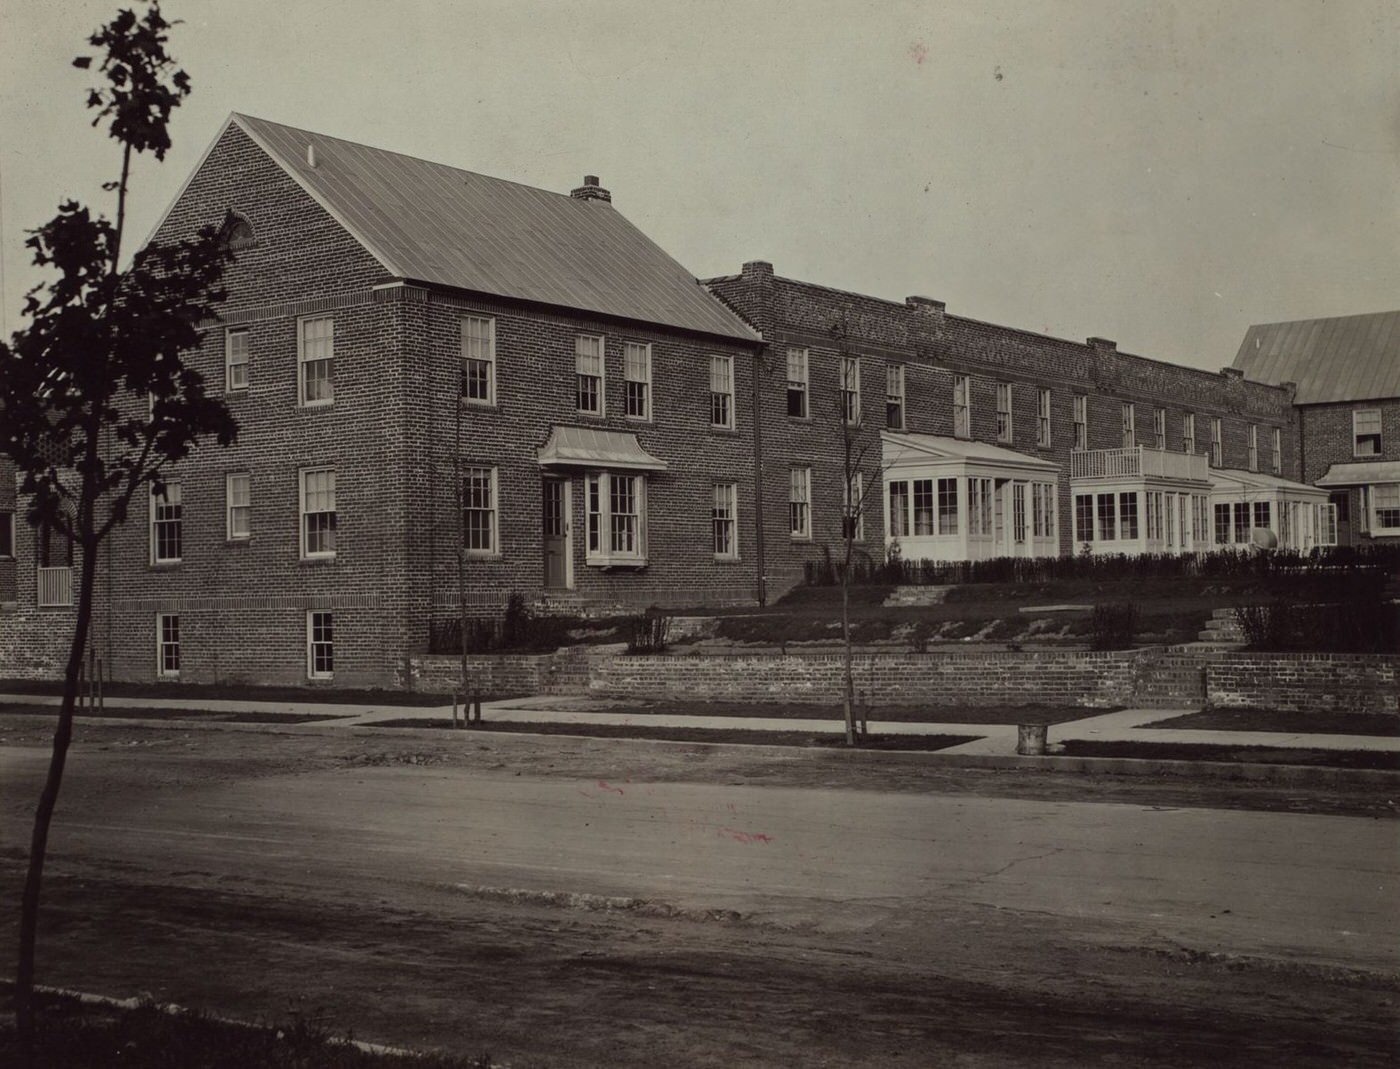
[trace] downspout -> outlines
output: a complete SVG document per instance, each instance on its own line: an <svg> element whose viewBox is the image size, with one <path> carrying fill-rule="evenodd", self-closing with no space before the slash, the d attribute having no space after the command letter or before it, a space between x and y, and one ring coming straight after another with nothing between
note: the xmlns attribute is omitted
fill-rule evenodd
<svg viewBox="0 0 1400 1069"><path fill-rule="evenodd" d="M763 489L764 481L762 418L762 393L761 376L766 374L766 345L755 350L752 369L753 399L752 419L754 443L754 516L756 543L758 605L766 607L766 574Z"/></svg>

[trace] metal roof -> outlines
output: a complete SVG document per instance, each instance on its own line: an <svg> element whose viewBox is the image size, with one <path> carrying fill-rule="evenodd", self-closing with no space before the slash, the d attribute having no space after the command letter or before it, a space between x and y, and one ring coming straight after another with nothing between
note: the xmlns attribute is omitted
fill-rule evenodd
<svg viewBox="0 0 1400 1069"><path fill-rule="evenodd" d="M654 471L666 471L669 464L648 453L639 443L635 434L630 433L568 426L553 427L549 441L537 452L540 467L586 467Z"/></svg>
<svg viewBox="0 0 1400 1069"><path fill-rule="evenodd" d="M1275 492L1309 499L1326 500L1327 493L1309 485L1299 483L1268 473L1247 471L1242 469L1210 469L1209 475L1212 491L1219 493L1240 491L1253 492Z"/></svg>
<svg viewBox="0 0 1400 1069"><path fill-rule="evenodd" d="M1400 310L1341 317L1254 325L1248 329L1233 365L1249 379L1273 385L1289 381L1297 383L1296 403L1305 404L1366 400L1400 397Z"/></svg>
<svg viewBox="0 0 1400 1069"><path fill-rule="evenodd" d="M1316 481L1316 485L1323 487L1343 487L1379 483L1400 482L1400 461L1382 461L1380 462L1366 462L1332 463L1325 475Z"/></svg>
<svg viewBox="0 0 1400 1069"><path fill-rule="evenodd" d="M1008 467L1048 473L1059 472L1058 465L1038 458L978 441L917 433L885 432L881 434L884 446L884 460L888 467L905 467L938 462Z"/></svg>
<svg viewBox="0 0 1400 1069"><path fill-rule="evenodd" d="M603 200L575 198L235 113L231 118L396 277L748 341L759 340L754 330L706 291L689 272ZM314 165L308 158L308 148L314 149Z"/></svg>

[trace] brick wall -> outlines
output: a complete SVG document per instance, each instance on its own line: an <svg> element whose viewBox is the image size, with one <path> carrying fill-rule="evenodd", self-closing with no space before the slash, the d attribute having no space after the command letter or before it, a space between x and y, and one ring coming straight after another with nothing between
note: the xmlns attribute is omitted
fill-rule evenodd
<svg viewBox="0 0 1400 1069"><path fill-rule="evenodd" d="M468 657L468 673L473 692L494 697L544 693L555 657L551 654L502 655ZM409 659L407 673L400 673L399 683L407 689L432 693L450 693L461 686L461 659L455 656L416 656Z"/></svg>
<svg viewBox="0 0 1400 1069"><path fill-rule="evenodd" d="M1216 705L1263 707L1294 711L1327 711L1400 714L1400 656L1332 654L1250 653L1225 654L1211 659L1207 667L1208 700Z"/></svg>
<svg viewBox="0 0 1400 1069"><path fill-rule="evenodd" d="M18 541L24 521L16 512L16 476L13 463L8 457L0 456L0 525L6 525L13 532L14 540ZM15 608L17 601L17 566L15 557L0 551L0 614Z"/></svg>
<svg viewBox="0 0 1400 1069"><path fill-rule="evenodd" d="M1299 411L1303 449L1303 476L1306 481L1312 482L1322 477L1334 463L1400 462L1400 398L1300 406ZM1338 506L1340 538L1355 544L1372 539L1362 508L1359 487L1334 489L1332 499ZM1356 456L1352 413L1360 409L1380 409L1382 424L1381 452L1374 456Z"/></svg>

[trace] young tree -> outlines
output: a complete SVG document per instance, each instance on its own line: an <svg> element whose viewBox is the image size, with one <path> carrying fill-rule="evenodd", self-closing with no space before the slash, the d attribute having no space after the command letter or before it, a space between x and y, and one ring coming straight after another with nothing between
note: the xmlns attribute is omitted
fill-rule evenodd
<svg viewBox="0 0 1400 1069"><path fill-rule="evenodd" d="M0 450L14 461L32 525L45 525L70 539L81 555L77 610L48 773L37 805L22 901L15 1003L20 1036L34 1035L32 1000L38 908L49 828L61 786L81 668L91 626L98 546L125 519L132 502L144 490L161 491L163 472L208 436L227 446L238 428L220 400L207 396L201 374L183 364L181 355L199 347L201 324L214 320L228 245L216 228L206 228L190 240L142 249L124 271L121 266L129 178L134 157L148 152L161 161L170 145L167 127L173 110L190 91L189 79L165 51L170 27L154 0L140 14L124 9L88 39L97 54L74 59L75 67L100 71L101 85L88 91L87 106L121 148L119 177L103 186L117 198L115 223L70 200L26 240L35 264L54 277L28 293L24 311L28 324L0 346Z"/></svg>

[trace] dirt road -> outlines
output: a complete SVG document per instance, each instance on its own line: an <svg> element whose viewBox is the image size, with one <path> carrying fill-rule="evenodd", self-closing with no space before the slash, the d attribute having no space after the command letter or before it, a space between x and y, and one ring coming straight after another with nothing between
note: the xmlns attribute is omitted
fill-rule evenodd
<svg viewBox="0 0 1400 1069"><path fill-rule="evenodd" d="M512 1065L964 1066L1385 1064L1395 1056L1397 883L1400 877L1393 820L1216 807L1183 784L1119 784L1111 802L1057 798L1060 787L978 775L920 777L903 765L892 790L853 789L848 763L761 751L522 740L440 741L405 735L147 731L85 727L60 812L41 955L41 980L126 996L138 991L251 1018L324 1010L329 1026L386 1042L491 1051ZM42 766L41 731L5 725L0 753L0 870L7 893L17 886L28 814ZM811 789L821 770L840 787Z"/></svg>

